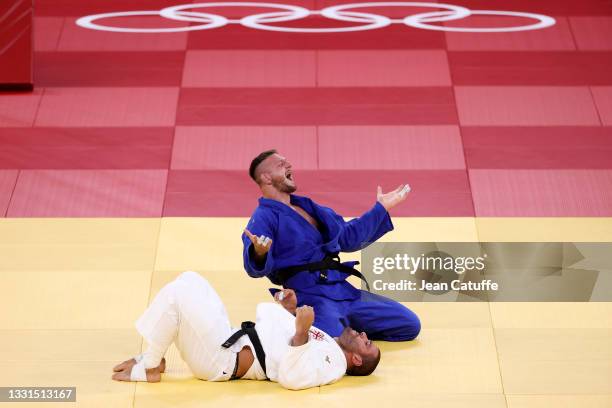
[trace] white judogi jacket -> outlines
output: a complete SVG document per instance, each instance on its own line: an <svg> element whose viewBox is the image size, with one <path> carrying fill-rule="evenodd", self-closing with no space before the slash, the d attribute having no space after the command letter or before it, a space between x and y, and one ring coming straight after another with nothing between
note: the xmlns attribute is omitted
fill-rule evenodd
<svg viewBox="0 0 612 408"><path fill-rule="evenodd" d="M210 381L227 381L231 378L236 360L236 354L245 346L253 347L246 335L228 349L221 346L239 328L232 328L223 303L208 281L196 272L186 271L162 288L136 323L136 328L149 344L156 344L156 350L166 350L174 341L182 357L197 378ZM278 382L288 389L300 389L332 383L342 377L346 370L346 362L344 354L333 338L313 327L310 331L308 343L298 347L289 346L295 331L295 317L278 304L264 303L257 306L256 330L266 354L267 375L270 380ZM256 358L252 365L242 378L247 379L264 380L266 376ZM152 367L158 364L163 354L157 355ZM150 350L146 350L147 359L153 359Z"/></svg>
<svg viewBox="0 0 612 408"><path fill-rule="evenodd" d="M310 329L308 342L301 346L295 347L290 345L291 340L295 333L295 317L278 304L272 303L262 303L257 306L256 321L256 330L266 354L266 361L267 375L270 380L277 382L286 388L296 390L333 383L345 375L347 367L346 359L343 351L334 339L322 331L314 327ZM255 364L259 365L255 359Z"/></svg>

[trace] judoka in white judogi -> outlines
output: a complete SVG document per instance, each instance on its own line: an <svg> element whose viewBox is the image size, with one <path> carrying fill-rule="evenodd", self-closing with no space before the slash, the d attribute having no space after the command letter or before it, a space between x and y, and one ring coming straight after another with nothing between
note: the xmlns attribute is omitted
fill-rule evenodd
<svg viewBox="0 0 612 408"><path fill-rule="evenodd" d="M340 337L335 339L313 326L314 314L312 308L305 306L295 309L297 300L293 291L285 290L281 305L273 303L262 303L257 306L255 329L265 352L265 372L255 356L255 351L252 341L245 335L227 349L221 346L239 328L232 328L226 310L219 296L208 282L195 271L184 272L176 279L163 287L136 323L136 328L148 343L146 352L115 367L114 380L159 382L165 363L161 360L168 347L174 342L182 357L197 378L210 381L228 381L239 372L241 379L263 380L267 378L289 389L301 389L333 383L346 374L359 375L368 375L374 370L380 358L380 351L366 336L347 327ZM238 368L238 356L254 362L247 369L245 365L241 374Z"/></svg>

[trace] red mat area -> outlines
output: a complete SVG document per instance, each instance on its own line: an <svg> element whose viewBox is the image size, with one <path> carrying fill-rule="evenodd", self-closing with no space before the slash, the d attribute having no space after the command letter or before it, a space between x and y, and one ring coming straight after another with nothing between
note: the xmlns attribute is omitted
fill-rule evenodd
<svg viewBox="0 0 612 408"><path fill-rule="evenodd" d="M612 170L495 170L470 170L470 181L472 188L476 215L484 217L495 216L538 216L542 217L553 216L559 217L580 216L608 216L612 210Z"/></svg>
<svg viewBox="0 0 612 408"><path fill-rule="evenodd" d="M201 127L191 126L189 127L177 127L175 137L172 161L172 169L210 169L239 170L246 171L245 163L249 163L259 153L274 147L290 160L295 169L317 169L318 154L317 149L317 128L313 126L308 127L286 126L225 126Z"/></svg>
<svg viewBox="0 0 612 408"><path fill-rule="evenodd" d="M167 170L22 170L12 197L7 217L160 217L164 198Z"/></svg>
<svg viewBox="0 0 612 408"><path fill-rule="evenodd" d="M19 171L17 170L0 170L0 214L4 217L6 214L9 205L10 199L14 190L18 175Z"/></svg>
<svg viewBox="0 0 612 408"><path fill-rule="evenodd" d="M404 26L397 20L413 14L440 10L432 7L375 7L356 10L395 18L390 26L366 31L334 33L287 33L252 29L233 23L217 29L167 33L126 33L90 30L76 25L77 18L87 15L130 10L157 10L182 3L176 0L37 0L35 24L35 91L30 94L4 93L0 95L0 215L12 217L95 216L249 216L259 192L246 173L250 161L259 151L276 147L292 161L300 191L348 216L358 215L373 204L378 183L388 190L408 181L413 189L406 204L396 210L401 216L612 216L612 2L605 0L566 1L548 0L455 0L447 2L474 10L509 10L553 16L557 24L543 29L514 32L448 32ZM431 24L454 28L500 28L534 23L524 17L474 14L460 20ZM151 15L108 18L97 22L119 27L177 29L191 24ZM348 27L361 24L331 20L313 14L305 19L268 25L299 28ZM197 9L235 19L276 9L250 6ZM313 10L351 2L334 0L277 0L278 4L293 4Z"/></svg>
<svg viewBox="0 0 612 408"><path fill-rule="evenodd" d="M176 102L178 98L179 89L172 87L159 88L149 87L101 87L79 88L46 88L36 115L35 126L44 127L114 127L129 126L140 127L163 126L174 126L175 120ZM113 129L108 129L111 134Z"/></svg>
<svg viewBox="0 0 612 408"><path fill-rule="evenodd" d="M583 50L612 50L612 17L575 17L570 19L572 31L575 38L578 49Z"/></svg>
<svg viewBox="0 0 612 408"><path fill-rule="evenodd" d="M173 128L113 128L111 132L106 128L70 128L62 127L52 128L37 127L33 128L4 128L0 134L0 168L37 169L160 169L167 168L170 162L173 140Z"/></svg>
<svg viewBox="0 0 612 408"><path fill-rule="evenodd" d="M544 30L525 31L501 33L490 35L483 35L483 33L476 33L462 32L458 33L450 32L445 34L448 51L555 51L576 50L576 45L572 34L572 30L567 17L554 16L557 21L555 25ZM460 21L463 27L504 27L524 24L524 19L516 17L501 16L476 15ZM445 25L452 26L458 25L450 22ZM486 5L485 9L490 9L490 5Z"/></svg>
<svg viewBox="0 0 612 408"><path fill-rule="evenodd" d="M354 171L326 170L311 171L305 170L295 173L295 179L300 187L300 193L333 208L342 215L359 214L369 209L375 202L377 184L387 190L394 189L402 183L410 182L414 193L406 204L394 210L394 214L400 216L474 216L472 202L466 171L438 170L375 171L359 170ZM163 216L235 216L248 215L253 211L258 195L256 187L246 175L246 171L170 171L167 194Z"/></svg>
<svg viewBox="0 0 612 408"><path fill-rule="evenodd" d="M464 127L461 130L467 163L469 169L612 169L612 127Z"/></svg>
<svg viewBox="0 0 612 408"><path fill-rule="evenodd" d="M457 117L452 88L442 87L396 88L328 88L184 88L182 88L176 119L176 125L383 125L416 124L457 124Z"/></svg>
<svg viewBox="0 0 612 408"><path fill-rule="evenodd" d="M455 87L460 123L465 126L481 125L486 126L506 126L510 125L525 126L539 125L544 126L572 125L593 126L602 125L589 88L585 87L566 87L514 86L510 87L494 86Z"/></svg>

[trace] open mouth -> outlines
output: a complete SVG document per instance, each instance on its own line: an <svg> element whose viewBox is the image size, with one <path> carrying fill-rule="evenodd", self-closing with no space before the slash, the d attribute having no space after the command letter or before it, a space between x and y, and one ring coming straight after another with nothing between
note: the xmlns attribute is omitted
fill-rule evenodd
<svg viewBox="0 0 612 408"><path fill-rule="evenodd" d="M293 179L292 172L288 171L287 173L286 171L286 178L291 181L293 181Z"/></svg>

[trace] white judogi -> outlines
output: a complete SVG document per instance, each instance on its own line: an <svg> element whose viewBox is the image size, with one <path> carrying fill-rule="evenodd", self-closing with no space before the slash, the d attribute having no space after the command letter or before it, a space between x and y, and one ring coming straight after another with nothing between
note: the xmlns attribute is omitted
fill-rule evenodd
<svg viewBox="0 0 612 408"><path fill-rule="evenodd" d="M239 329L231 327L224 305L216 292L204 278L195 272L189 271L183 273L175 280L163 287L141 317L136 321L136 328L149 344L149 349L143 355L146 368L156 367L169 346L174 342L182 357L197 378L212 381L225 381L230 379L235 365L236 355L243 347L249 345L254 354L254 348L246 334L228 349L221 347L222 343ZM257 308L256 329L265 352L268 378L290 389L302 389L331 383L341 378L346 372L346 360L343 352L334 339L314 327L309 332L309 342L296 348L289 345L295 331L295 317L279 305L272 303L261 303ZM260 380L265 379L266 375L256 359L243 378Z"/></svg>

